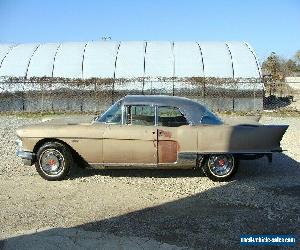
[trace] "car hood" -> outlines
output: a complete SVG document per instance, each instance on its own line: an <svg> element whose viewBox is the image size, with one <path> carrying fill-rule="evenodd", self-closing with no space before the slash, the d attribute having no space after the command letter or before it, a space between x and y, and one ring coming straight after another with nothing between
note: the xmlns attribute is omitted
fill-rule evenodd
<svg viewBox="0 0 300 250"><path fill-rule="evenodd" d="M55 117L43 118L40 124L40 125L44 124L45 125L53 124L62 125L66 125L71 124L69 125L81 124L85 124L93 122L94 116L90 115L77 115L79 116L63 117Z"/></svg>
<svg viewBox="0 0 300 250"><path fill-rule="evenodd" d="M18 128L16 132L19 137L31 137L43 134L47 135L47 134L51 135L55 134L59 131L63 131L66 133L70 130L75 130L80 127L85 127L91 125L93 120L93 116L89 115L81 115L79 116L66 117L48 118L43 118L41 122L34 124L23 126Z"/></svg>

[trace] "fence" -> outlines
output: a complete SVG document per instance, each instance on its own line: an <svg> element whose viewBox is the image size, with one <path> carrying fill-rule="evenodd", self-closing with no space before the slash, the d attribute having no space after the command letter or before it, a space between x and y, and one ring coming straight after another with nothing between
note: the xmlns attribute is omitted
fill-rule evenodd
<svg viewBox="0 0 300 250"><path fill-rule="evenodd" d="M285 82L275 81L269 80L264 82L265 90L264 105L264 109L274 109L288 106L289 105L294 101L294 96L298 94L296 90L292 88Z"/></svg>
<svg viewBox="0 0 300 250"><path fill-rule="evenodd" d="M102 110L123 96L130 94L151 95L157 94L172 95L187 97L198 101L206 105L213 110L220 111L245 111L262 110L264 93L261 80L257 79L193 78L153 78L117 79L89 79L85 80L79 79L55 78L32 78L28 79L11 77L0 79L0 101L1 99L0 111L67 111L96 112Z"/></svg>

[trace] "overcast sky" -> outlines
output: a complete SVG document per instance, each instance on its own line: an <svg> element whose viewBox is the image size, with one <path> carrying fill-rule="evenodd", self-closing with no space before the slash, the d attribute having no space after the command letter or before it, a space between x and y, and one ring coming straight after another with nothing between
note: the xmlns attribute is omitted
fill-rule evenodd
<svg viewBox="0 0 300 250"><path fill-rule="evenodd" d="M71 41L81 41L98 40L105 36L110 37L114 40L159 40L218 41L247 41L253 46L259 56L262 60L273 51L284 57L292 57L300 47L300 0L239 0L219 0L195 1L183 0L120 1L114 0L101 1L51 0L0 0L0 43L56 42Z"/></svg>

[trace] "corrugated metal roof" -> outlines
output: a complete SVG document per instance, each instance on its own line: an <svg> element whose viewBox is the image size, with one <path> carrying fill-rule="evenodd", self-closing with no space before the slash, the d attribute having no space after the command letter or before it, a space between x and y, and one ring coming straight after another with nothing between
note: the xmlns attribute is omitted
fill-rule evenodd
<svg viewBox="0 0 300 250"><path fill-rule="evenodd" d="M259 75L259 71L253 54L249 49L245 43L235 42L228 42L227 44L232 56L233 67L234 69L234 74L235 78L250 78L254 76Z"/></svg>
<svg viewBox="0 0 300 250"><path fill-rule="evenodd" d="M104 41L97 41L93 42L89 42L85 49L83 65L83 78L86 79L95 77L104 78L113 78L115 70L115 62L119 44L118 42Z"/></svg>
<svg viewBox="0 0 300 250"><path fill-rule="evenodd" d="M55 58L54 65L53 77L75 78L82 78L82 66L84 50L86 43L79 42L75 42L71 43L65 43L61 44L60 48L59 48Z"/></svg>
<svg viewBox="0 0 300 250"><path fill-rule="evenodd" d="M57 43L51 43L47 44L41 44L31 58L27 73L27 78L34 77L51 77L52 75L54 59L56 53L58 48L60 45Z"/></svg>
<svg viewBox="0 0 300 250"><path fill-rule="evenodd" d="M254 57L256 62L257 68L259 75L260 79L262 76L262 71L260 65L261 65L258 57L253 48L249 43L245 42L244 42L247 46L249 50L250 50Z"/></svg>
<svg viewBox="0 0 300 250"><path fill-rule="evenodd" d="M204 75L207 77L213 77L232 78L233 76L233 71L231 57L230 53L226 44L225 43L217 42L200 42L198 43L201 49L203 57L204 67Z"/></svg>
<svg viewBox="0 0 300 250"><path fill-rule="evenodd" d="M147 42L146 52L145 57L145 76L148 77L173 77L174 75L174 65L173 46L171 42Z"/></svg>
<svg viewBox="0 0 300 250"><path fill-rule="evenodd" d="M1 65L1 64L5 56L6 56L13 46L12 44L0 44L0 67Z"/></svg>
<svg viewBox="0 0 300 250"><path fill-rule="evenodd" d="M137 42L136 42L130 41L132 42L122 42L119 49L116 65L116 75L115 73L116 78L130 78L143 77L144 75L144 65L145 47L146 43L141 41Z"/></svg>
<svg viewBox="0 0 300 250"><path fill-rule="evenodd" d="M178 77L204 77L202 58L201 52L199 47L197 43L195 42L175 42L174 45L175 68L175 76Z"/></svg>
<svg viewBox="0 0 300 250"><path fill-rule="evenodd" d="M0 76L26 77L37 77L46 76L50 77L81 78L87 79L92 77L103 78L125 78L148 77L152 78L165 77L200 77L237 78L241 77L246 78L260 78L261 71L257 57L250 45L244 42L160 42L146 41L128 42L96 41L87 43L83 42L56 44L23 44L16 46L11 49L12 44L0 44L0 63L2 60L2 65L0 65Z"/></svg>
<svg viewBox="0 0 300 250"><path fill-rule="evenodd" d="M37 48L40 45L36 44L22 44L13 48L7 55L3 61L3 62L0 69L0 76L21 77L25 77L30 59L34 52Z"/></svg>

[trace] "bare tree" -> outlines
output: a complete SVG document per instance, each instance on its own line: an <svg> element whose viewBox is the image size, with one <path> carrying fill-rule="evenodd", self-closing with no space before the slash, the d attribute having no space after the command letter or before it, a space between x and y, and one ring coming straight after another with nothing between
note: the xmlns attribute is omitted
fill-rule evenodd
<svg viewBox="0 0 300 250"><path fill-rule="evenodd" d="M281 68L280 57L274 52L273 51L269 57L262 63L262 68L264 72L264 73L269 74L272 76L272 80L276 81L278 80L282 80L282 75Z"/></svg>
<svg viewBox="0 0 300 250"><path fill-rule="evenodd" d="M300 50L298 50L295 55L295 59L299 67L300 63Z"/></svg>
<svg viewBox="0 0 300 250"><path fill-rule="evenodd" d="M278 56L275 52L272 52L270 56L263 62L262 67L263 71L265 74L269 74L272 76L272 80L275 81L283 81L285 77L289 76L293 76L295 73L299 73L300 71L300 50L296 53L294 61L293 59L289 59L287 60Z"/></svg>

